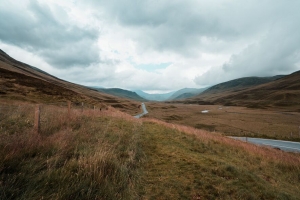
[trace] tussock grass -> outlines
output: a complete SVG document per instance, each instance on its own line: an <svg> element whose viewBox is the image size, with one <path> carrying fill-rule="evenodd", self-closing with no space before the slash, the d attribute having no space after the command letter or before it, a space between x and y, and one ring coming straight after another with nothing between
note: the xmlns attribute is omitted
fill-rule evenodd
<svg viewBox="0 0 300 200"><path fill-rule="evenodd" d="M61 108L53 106L41 106L41 129L38 135L33 132L33 117L34 105L10 106L5 105L6 112L1 116L0 127L0 199L133 199L137 198L138 168L142 154L139 149L139 132L141 128L141 123L125 114L110 108L104 112L97 112L93 110L73 110L69 116L67 108Z"/></svg>
<svg viewBox="0 0 300 200"><path fill-rule="evenodd" d="M154 119L144 119L144 130L142 140L143 149L147 160L143 166L143 175L144 195L149 199L299 199L300 171L300 156L297 154L288 153L268 148L264 148L227 138L218 133L213 133L181 125L167 123Z"/></svg>
<svg viewBox="0 0 300 200"><path fill-rule="evenodd" d="M193 135L198 139L204 143L211 142L219 143L228 146L225 148L235 148L237 152L243 150L242 153L246 152L256 156L260 156L269 161L280 162L292 165L300 168L300 156L297 154L287 153L283 151L280 151L276 149L265 147L260 147L256 145L249 143L242 142L229 138L222 136L222 133L214 132L209 132L204 130L200 130L192 127L164 122L156 119L149 119L145 118L144 121L152 122L163 125L163 126L171 128L178 131Z"/></svg>
<svg viewBox="0 0 300 200"><path fill-rule="evenodd" d="M112 107L108 107L100 112L99 110L75 108L69 113L67 107L62 107L46 105L41 105L41 127L39 135L33 132L34 106L29 104L17 105L5 105L0 106L0 199L299 199L300 171L300 155L291 153L287 153L273 149L260 147L228 138L217 132L210 132L182 125L173 124L150 118L136 119L129 115L121 112Z"/></svg>

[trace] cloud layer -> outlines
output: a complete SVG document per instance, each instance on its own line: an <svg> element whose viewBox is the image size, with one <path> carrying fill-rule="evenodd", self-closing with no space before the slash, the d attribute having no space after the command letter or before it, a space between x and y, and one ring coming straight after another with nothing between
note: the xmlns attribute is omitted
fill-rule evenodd
<svg viewBox="0 0 300 200"><path fill-rule="evenodd" d="M155 2L148 0L126 0L122 1L112 0L89 0L82 2L66 1L59 3L53 0L45 1L29 0L18 3L5 2L0 8L0 41L4 49L13 53L13 49L21 49L28 53L11 55L20 58L25 55L33 54L36 60L32 59L32 63L39 64L39 67L62 78L82 84L109 87L119 87L127 89L139 89L151 91L168 91L188 87L203 87L236 78L248 76L268 76L280 74L287 74L300 69L300 24L299 1L269 0L262 1L218 0L203 1L185 0L164 0Z"/></svg>
<svg viewBox="0 0 300 200"><path fill-rule="evenodd" d="M98 36L98 30L92 27L80 27L75 24L77 23L72 22L65 9L54 5L50 6L42 2L34 1L30 1L22 7L18 5L8 2L3 2L4 5L0 7L0 11L1 15L0 22L1 27L0 32L0 39L4 42L23 48L40 56L46 61L54 67L67 68L74 66L85 66L90 64L99 62L99 50L96 43Z"/></svg>

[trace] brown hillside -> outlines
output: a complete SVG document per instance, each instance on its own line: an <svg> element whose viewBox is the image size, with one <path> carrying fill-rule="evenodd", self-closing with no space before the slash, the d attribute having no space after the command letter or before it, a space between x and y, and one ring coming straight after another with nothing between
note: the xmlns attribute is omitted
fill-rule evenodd
<svg viewBox="0 0 300 200"><path fill-rule="evenodd" d="M244 106L256 108L282 108L295 111L295 110L300 111L300 71L291 74L284 77L267 83L252 87L241 90L227 90L223 91L221 90L215 93L207 93L201 94L194 98L189 99L184 103L195 103L203 101L208 102L215 104L231 105Z"/></svg>
<svg viewBox="0 0 300 200"><path fill-rule="evenodd" d="M83 102L87 105L112 106L131 114L139 112L138 106L140 103L102 93L77 84L71 83L57 78L39 69L18 61L12 58L0 49L0 100L19 101L25 101L37 103L58 103L65 102L68 100L78 104Z"/></svg>

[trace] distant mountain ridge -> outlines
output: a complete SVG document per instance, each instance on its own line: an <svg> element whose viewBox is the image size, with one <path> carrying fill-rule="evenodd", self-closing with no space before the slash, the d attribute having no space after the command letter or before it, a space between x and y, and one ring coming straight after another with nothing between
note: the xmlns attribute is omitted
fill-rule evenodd
<svg viewBox="0 0 300 200"><path fill-rule="evenodd" d="M101 92L115 96L121 97L134 100L143 102L147 101L147 100L138 95L136 92L131 91L118 88L105 88L93 87L89 87L91 88Z"/></svg>
<svg viewBox="0 0 300 200"><path fill-rule="evenodd" d="M145 99L152 101L169 101L183 99L195 96L206 90L208 88L199 88L201 89L193 88L184 88L179 90L161 94L151 94L138 90L135 91L137 94Z"/></svg>
<svg viewBox="0 0 300 200"><path fill-rule="evenodd" d="M185 88L181 89L175 92L168 100L176 100L188 98L195 96L206 90L208 88L199 88L201 89L193 88Z"/></svg>
<svg viewBox="0 0 300 200"><path fill-rule="evenodd" d="M215 104L219 104L235 106L243 106L255 108L283 108L291 110L300 112L300 71L297 71L289 75L284 76L262 77L263 78L255 77L251 77L239 79L234 80L219 84L210 88L204 92L197 96L184 101L188 103L207 102Z"/></svg>
<svg viewBox="0 0 300 200"><path fill-rule="evenodd" d="M151 94L144 92L140 90L136 90L133 92L135 92L140 96L145 99L152 101L164 101L169 99L175 92L176 91L162 94Z"/></svg>

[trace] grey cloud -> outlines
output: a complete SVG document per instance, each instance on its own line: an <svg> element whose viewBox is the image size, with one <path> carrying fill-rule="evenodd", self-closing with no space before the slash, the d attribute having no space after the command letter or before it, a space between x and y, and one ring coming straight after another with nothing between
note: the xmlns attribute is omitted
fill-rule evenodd
<svg viewBox="0 0 300 200"><path fill-rule="evenodd" d="M119 1L115 0L107 1L88 0L100 7L105 7L104 11L113 22L118 21L122 26L126 26L136 30L139 34L134 38L138 41L142 48L151 48L161 51L174 51L183 54L188 54L193 51L200 50L208 51L207 47L201 42L203 37L207 38L213 41L224 41L227 48L233 43L237 43L240 40L246 40L264 31L280 17L282 9L290 9L290 7L286 8L286 2L281 0L274 1L269 0L262 2L258 0L250 1L204 1L182 0L175 1L171 0L154 1L148 0L141 1L137 0L131 0ZM218 52L218 49L213 50Z"/></svg>
<svg viewBox="0 0 300 200"><path fill-rule="evenodd" d="M220 16L215 13L207 11L205 7L200 5L195 5L195 1L153 1L147 0L143 1L135 0L118 1L114 0L108 2L106 1L99 1L89 0L100 7L98 8L105 7L104 11L108 17L112 22L116 21L123 26L129 27L139 33L132 39L137 40L141 48L144 49L149 48L161 51L173 51L185 54L189 54L201 45L200 37L205 37L222 40L224 39L231 40L236 37L238 32L233 28L223 23Z"/></svg>
<svg viewBox="0 0 300 200"><path fill-rule="evenodd" d="M99 61L98 49L96 45L99 33L96 29L79 27L68 19L66 14L64 19L59 19L47 5L41 4L36 1L30 1L27 10L23 11L19 8L11 9L9 4L0 8L0 39L4 42L27 49L43 57L49 63L55 67L66 68L72 66L86 66ZM59 13L64 12L60 8Z"/></svg>
<svg viewBox="0 0 300 200"><path fill-rule="evenodd" d="M285 0L267 0L263 1L259 0L246 1L234 0L229 1L225 0L198 1L190 0L163 0L159 1L145 0L126 0L122 1L114 0L87 0L96 7L103 10L109 20L113 23L118 22L121 26L125 26L135 31L136 34L129 36L135 40L139 46L138 52L145 52L149 49L163 52L168 51L178 53L184 56L200 56L201 52L210 53L220 53L227 52L250 43L273 29L273 27L279 27L290 21L297 23L297 19L299 19L298 10L300 6L300 1L292 0L287 3ZM209 45L203 40L204 39L209 41ZM298 24L293 25L298 26Z"/></svg>
<svg viewBox="0 0 300 200"><path fill-rule="evenodd" d="M188 56L201 56L201 52L218 59L218 53L222 58L232 55L226 63L216 66L202 75L195 78L195 82L200 85L207 85L245 76L266 76L278 74L287 74L300 68L300 14L299 10L300 1L296 0L250 0L205 0L201 1L189 0L162 0L158 1L148 0L88 0L79 2L71 0L70 5L82 8L94 13L100 24L104 25L103 36L111 31L120 31L123 39L132 42L135 55L146 54L152 50L161 52L165 55L172 55L173 63L180 62L207 68L207 63L190 63ZM72 74L72 80L79 80L78 75L93 74L90 80L110 84L134 87L137 83L150 90L169 89L177 84L184 87L187 81L174 80L174 84L168 84L161 81L162 77L158 75L141 79L135 78L139 75L120 74L116 71L105 71L106 74L97 74L100 65L100 71L115 66L125 61L110 60L104 45L102 53L98 48L97 41L100 33L97 27L80 27L75 20L70 19L67 12L54 4L45 4L40 1L29 0L29 3L25 9L12 1L2 1L0 8L0 39L3 43L15 45L33 53L57 68L64 68L63 72L67 72L68 68L73 66L73 70L81 68ZM87 80L82 77L80 81ZM91 69L90 65L96 67Z"/></svg>
<svg viewBox="0 0 300 200"><path fill-rule="evenodd" d="M299 34L300 28L293 23L288 23L286 24L282 24L278 27L274 27L266 36L254 44L250 45L237 55L232 55L229 61L221 66L213 68L202 75L195 78L195 82L200 85L210 84L214 84L232 79L248 76L270 76L290 73L300 69L299 63L300 61L300 36Z"/></svg>
<svg viewBox="0 0 300 200"><path fill-rule="evenodd" d="M68 67L75 66L83 66L87 67L88 65L93 64L100 62L98 58L99 58L98 48L94 45L94 41L89 40L85 39L81 39L83 40L72 43L74 44L68 45L64 45L53 51L51 50L44 50L40 51L41 55L45 58L46 61L50 63L54 66Z"/></svg>

